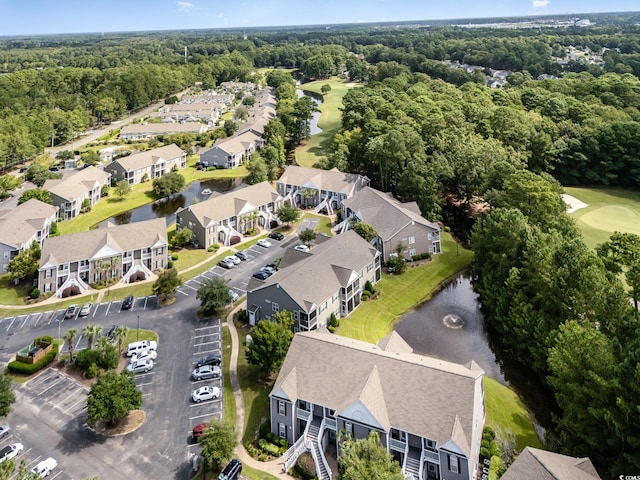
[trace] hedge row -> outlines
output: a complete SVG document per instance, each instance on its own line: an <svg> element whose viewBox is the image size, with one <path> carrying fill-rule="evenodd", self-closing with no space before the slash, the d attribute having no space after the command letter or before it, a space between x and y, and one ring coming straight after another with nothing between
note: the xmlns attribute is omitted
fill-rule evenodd
<svg viewBox="0 0 640 480"><path fill-rule="evenodd" d="M38 341L43 340L52 343L52 350L37 362L33 364L24 363L16 360L9 363L8 366L9 371L13 373L25 374L30 375L42 369L51 363L57 357L59 345L53 341L52 337L46 336L36 339L35 343L41 343Z"/></svg>

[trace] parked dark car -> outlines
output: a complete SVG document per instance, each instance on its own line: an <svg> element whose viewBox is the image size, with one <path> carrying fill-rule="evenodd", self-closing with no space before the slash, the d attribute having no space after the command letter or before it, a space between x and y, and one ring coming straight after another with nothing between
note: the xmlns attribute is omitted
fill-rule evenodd
<svg viewBox="0 0 640 480"><path fill-rule="evenodd" d="M221 359L220 355L216 354L211 354L207 356L202 358L197 361L197 366L199 367L203 365L210 365L219 366L221 363Z"/></svg>
<svg viewBox="0 0 640 480"><path fill-rule="evenodd" d="M133 305L134 297L132 296L128 296L126 297L125 297L122 303L122 310L127 310L131 309Z"/></svg>
<svg viewBox="0 0 640 480"><path fill-rule="evenodd" d="M284 235L282 233L278 232L272 232L269 234L269 238L271 238L275 240L280 241L284 238Z"/></svg>
<svg viewBox="0 0 640 480"><path fill-rule="evenodd" d="M253 274L252 277L261 280L265 280L270 276L268 272L264 271L258 271Z"/></svg>
<svg viewBox="0 0 640 480"><path fill-rule="evenodd" d="M239 251L234 254L237 258L238 258L243 261L247 261L249 259L248 255L244 252L243 251Z"/></svg>
<svg viewBox="0 0 640 480"><path fill-rule="evenodd" d="M218 476L218 480L237 480L242 470L242 466L241 462L237 459L232 459Z"/></svg>
<svg viewBox="0 0 640 480"><path fill-rule="evenodd" d="M114 341L115 339L115 334L116 330L118 327L118 325L113 325L107 330L106 335L110 341Z"/></svg>

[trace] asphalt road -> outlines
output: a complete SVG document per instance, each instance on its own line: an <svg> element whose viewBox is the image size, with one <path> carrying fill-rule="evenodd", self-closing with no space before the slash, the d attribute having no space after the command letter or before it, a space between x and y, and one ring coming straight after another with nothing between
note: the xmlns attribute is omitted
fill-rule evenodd
<svg viewBox="0 0 640 480"><path fill-rule="evenodd" d="M120 311L119 301L105 302L95 307L87 318L66 320L60 325L62 334L72 327L80 331L86 323L97 323L107 330L112 324L123 324L135 330L139 320L140 328L153 330L159 334L158 357L152 372L137 375L136 382L143 393L143 408L147 415L145 423L135 432L121 437L103 438L86 427L86 389L53 369L49 369L25 383L14 387L18 399L7 420L13 431L0 445L21 442L26 447L22 456L30 467L50 456L58 461L59 466L49 478L61 479L82 478L97 475L101 478L113 480L136 478L185 478L190 466L189 459L199 450L191 441L191 431L194 426L214 416L222 417L222 399L194 405L189 398L193 390L203 385L222 386L222 379L193 382L189 376L199 357L221 350L221 326L218 318L201 321L195 316L200 304L195 297L197 287L207 278L217 275L227 278L231 287L242 296L252 273L283 254L283 248L292 242L286 240L282 242L273 241L270 248L255 246L246 251L251 258L229 271L217 266L185 283L177 294L175 304L159 309L154 297L136 299L132 310ZM58 319L64 315L61 309L30 316L26 315L0 319L0 362L13 361L15 352L40 335L58 336ZM86 347L86 340L78 338L78 348Z"/></svg>

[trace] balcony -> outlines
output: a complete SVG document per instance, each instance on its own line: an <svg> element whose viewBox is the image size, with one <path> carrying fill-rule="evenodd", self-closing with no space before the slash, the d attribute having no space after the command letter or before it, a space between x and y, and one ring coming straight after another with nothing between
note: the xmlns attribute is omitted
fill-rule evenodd
<svg viewBox="0 0 640 480"><path fill-rule="evenodd" d="M406 448L406 441L395 439L391 438L393 439L390 439L390 448L393 450L399 451L404 453Z"/></svg>
<svg viewBox="0 0 640 480"><path fill-rule="evenodd" d="M425 459L431 460L437 463L440 461L439 454L437 451L428 450L424 449L423 454Z"/></svg>
<svg viewBox="0 0 640 480"><path fill-rule="evenodd" d="M311 413L311 412L298 408L297 409L297 418L299 419L306 420L310 417Z"/></svg>
<svg viewBox="0 0 640 480"><path fill-rule="evenodd" d="M336 419L334 418L325 417L324 419L325 423L325 428L332 429L330 430L336 431L337 423Z"/></svg>

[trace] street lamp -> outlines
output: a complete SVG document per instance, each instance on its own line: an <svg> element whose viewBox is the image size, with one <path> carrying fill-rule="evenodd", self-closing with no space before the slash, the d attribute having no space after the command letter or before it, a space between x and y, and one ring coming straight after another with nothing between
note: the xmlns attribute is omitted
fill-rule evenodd
<svg viewBox="0 0 640 480"><path fill-rule="evenodd" d="M137 336L136 338L138 342L139 339L139 324L140 318L138 314L137 316Z"/></svg>

